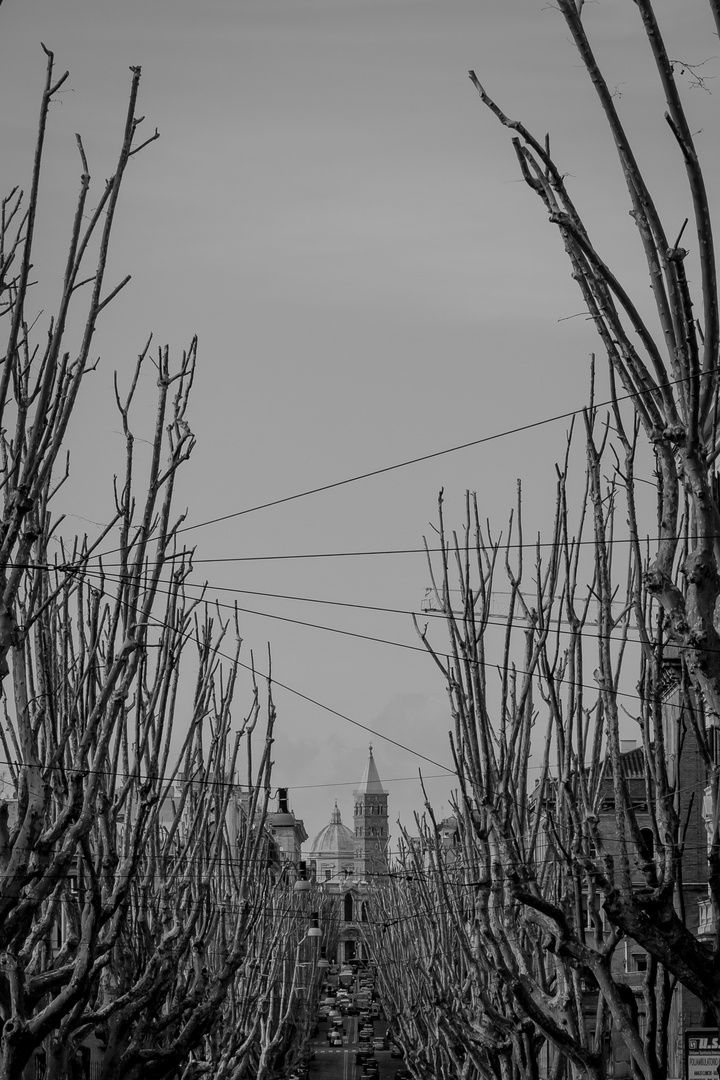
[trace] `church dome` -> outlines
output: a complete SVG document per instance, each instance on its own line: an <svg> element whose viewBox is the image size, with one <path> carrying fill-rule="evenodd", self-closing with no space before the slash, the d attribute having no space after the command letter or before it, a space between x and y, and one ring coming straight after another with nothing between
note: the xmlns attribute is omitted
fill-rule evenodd
<svg viewBox="0 0 720 1080"><path fill-rule="evenodd" d="M311 858L341 858L354 856L354 835L351 829L342 824L340 812L336 803L329 822L315 837L311 850Z"/></svg>

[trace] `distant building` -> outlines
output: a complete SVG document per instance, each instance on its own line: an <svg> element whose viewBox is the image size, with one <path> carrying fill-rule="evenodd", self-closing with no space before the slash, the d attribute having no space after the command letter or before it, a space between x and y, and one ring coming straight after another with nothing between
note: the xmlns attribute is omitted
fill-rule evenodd
<svg viewBox="0 0 720 1080"><path fill-rule="evenodd" d="M370 746L368 759L362 779L354 794L353 830L342 824L341 814L336 801L329 823L315 836L309 856L318 883L325 892L338 897L340 904L340 930L337 960L342 963L362 957L361 924L366 918L365 902L373 880L387 872L387 853L389 840L388 821L388 794L382 786Z"/></svg>
<svg viewBox="0 0 720 1080"><path fill-rule="evenodd" d="M283 861L288 861L296 865L302 857L302 844L309 838L304 826L303 820L296 817L289 807L288 788L278 788L278 809L267 814L266 826L278 847Z"/></svg>
<svg viewBox="0 0 720 1080"><path fill-rule="evenodd" d="M368 759L363 777L359 786L354 792L355 858L355 874L362 879L368 879L376 875L387 872L387 851L389 838L388 823L388 793L382 787L370 746Z"/></svg>
<svg viewBox="0 0 720 1080"><path fill-rule="evenodd" d="M336 802L329 822L314 838L309 858L315 863L315 875L318 882L342 881L355 877L355 845L353 831L342 823L340 811Z"/></svg>
<svg viewBox="0 0 720 1080"><path fill-rule="evenodd" d="M715 927L707 880L707 856L708 774L694 736L688 732L683 742L678 742L676 731L680 700L673 685L664 697L666 765L670 782L676 788L679 814L685 826L681 908L687 928L702 941L714 938ZM673 986L665 1024L665 1035L668 1051L668 1077L684 1077L684 1036L686 1031L708 1028L710 1021L700 1001L678 981ZM628 936L612 954L611 975L631 998L640 1029L646 1024L645 981L649 960L646 950ZM647 800L645 751L632 740L622 740L620 760L625 783L638 827L649 852L653 852L654 840ZM629 1050L617 1032L610 1029L605 1037L607 1075L618 1080L630 1080L635 1074ZM608 761L604 780L605 792L599 804L600 828L608 835L613 835L615 808L612 766ZM583 999L588 1029L592 1031L597 1013L597 993L589 987ZM539 1059L541 1077L552 1076L554 1068L554 1054L546 1047ZM709 729L709 742L717 761L720 757L720 739L716 729ZM543 815L553 813L554 797L552 783L543 806L536 809ZM538 841L539 862L545 857L546 845L541 828ZM639 889L645 884L637 870L634 877ZM588 912L587 931L596 929ZM601 908L605 935L610 929Z"/></svg>

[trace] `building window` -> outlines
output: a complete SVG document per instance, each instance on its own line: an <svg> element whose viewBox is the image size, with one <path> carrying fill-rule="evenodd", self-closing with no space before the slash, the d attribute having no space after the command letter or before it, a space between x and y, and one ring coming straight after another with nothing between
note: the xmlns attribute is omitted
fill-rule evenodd
<svg viewBox="0 0 720 1080"><path fill-rule="evenodd" d="M353 922L353 898L351 893L346 893L344 900L344 922Z"/></svg>
<svg viewBox="0 0 720 1080"><path fill-rule="evenodd" d="M633 953L634 969L639 972L647 972L648 960L647 953L643 952L644 953Z"/></svg>

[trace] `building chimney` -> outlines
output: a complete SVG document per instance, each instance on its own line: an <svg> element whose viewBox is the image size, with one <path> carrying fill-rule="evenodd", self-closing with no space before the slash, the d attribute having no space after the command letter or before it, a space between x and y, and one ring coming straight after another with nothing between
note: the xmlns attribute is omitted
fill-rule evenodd
<svg viewBox="0 0 720 1080"><path fill-rule="evenodd" d="M288 806L288 788L282 787L278 789L278 812L285 814L289 813Z"/></svg>

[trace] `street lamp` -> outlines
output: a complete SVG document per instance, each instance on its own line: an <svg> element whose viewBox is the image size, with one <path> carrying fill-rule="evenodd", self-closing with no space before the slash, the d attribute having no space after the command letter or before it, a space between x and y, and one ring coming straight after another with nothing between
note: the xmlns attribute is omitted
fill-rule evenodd
<svg viewBox="0 0 720 1080"><path fill-rule="evenodd" d="M311 916L311 926L307 933L307 936L316 938L322 936L322 931L319 927L319 912L313 912Z"/></svg>
<svg viewBox="0 0 720 1080"><path fill-rule="evenodd" d="M297 893L309 891L311 888L311 884L307 877L307 865L305 861L299 861L297 865L297 878L293 886L293 891Z"/></svg>

